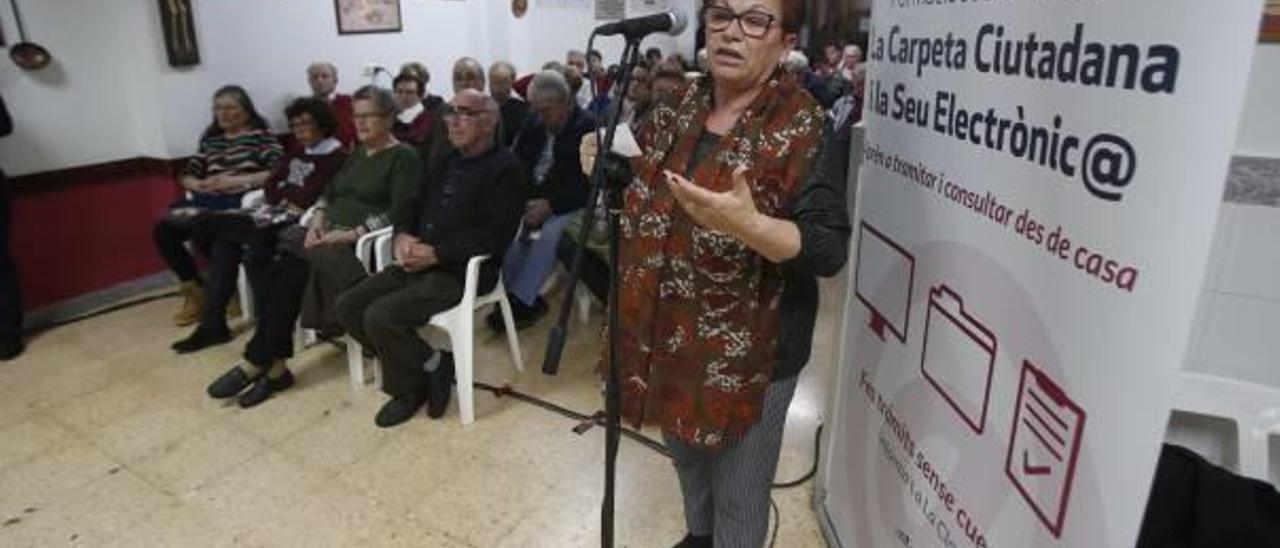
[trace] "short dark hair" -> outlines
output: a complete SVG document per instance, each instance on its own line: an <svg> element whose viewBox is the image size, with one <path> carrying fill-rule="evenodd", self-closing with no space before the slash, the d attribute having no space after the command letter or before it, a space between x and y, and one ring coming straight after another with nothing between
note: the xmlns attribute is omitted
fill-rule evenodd
<svg viewBox="0 0 1280 548"><path fill-rule="evenodd" d="M586 57L589 59L593 57L597 59L603 60L601 52L598 50L592 49L587 52Z"/></svg>
<svg viewBox="0 0 1280 548"><path fill-rule="evenodd" d="M410 82L414 84L418 95L421 96L424 94L424 89L423 82L417 74L403 71L393 79L393 90L402 83L406 82Z"/></svg>
<svg viewBox="0 0 1280 548"><path fill-rule="evenodd" d="M332 108L326 100L312 97L303 97L294 100L285 109L286 120L293 120L304 115L310 115L325 137L332 137L338 129L338 122Z"/></svg>
<svg viewBox="0 0 1280 548"><path fill-rule="evenodd" d="M662 51L657 47L649 47L645 52L644 57L647 58L656 56L660 58L662 57Z"/></svg>
<svg viewBox="0 0 1280 548"><path fill-rule="evenodd" d="M781 0L782 8L781 27L785 33L798 33L807 18L807 0Z"/></svg>

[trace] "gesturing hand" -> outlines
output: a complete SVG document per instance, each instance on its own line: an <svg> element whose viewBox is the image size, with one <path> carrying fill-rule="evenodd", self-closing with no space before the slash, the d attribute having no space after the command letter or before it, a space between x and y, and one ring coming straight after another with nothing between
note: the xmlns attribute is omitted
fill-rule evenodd
<svg viewBox="0 0 1280 548"><path fill-rule="evenodd" d="M668 170L664 174L669 187L676 200L695 222L704 227L728 233L740 237L749 232L751 226L759 220L760 214L755 205L751 189L746 177L746 169L740 166L732 174L733 186L728 192L717 192L701 188L681 175Z"/></svg>

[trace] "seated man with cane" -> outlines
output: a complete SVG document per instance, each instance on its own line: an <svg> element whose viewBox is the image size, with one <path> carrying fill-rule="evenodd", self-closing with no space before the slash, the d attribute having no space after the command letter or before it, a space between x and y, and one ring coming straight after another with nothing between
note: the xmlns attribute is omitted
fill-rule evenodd
<svg viewBox="0 0 1280 548"><path fill-rule="evenodd" d="M497 140L499 108L494 100L478 90L460 90L443 112L452 150L431 160L427 173L427 184L411 220L395 227L394 247L395 264L346 291L336 302L336 315L349 334L378 354L383 374L383 390L392 397L377 414L375 423L382 428L404 423L426 403L429 417L438 419L446 411L452 388L452 355L430 347L416 332L435 315L457 305L463 294L466 265L473 256L490 255L481 268L479 292L490 292L497 279L504 252L514 236L524 209L526 187L524 169L514 154Z"/></svg>

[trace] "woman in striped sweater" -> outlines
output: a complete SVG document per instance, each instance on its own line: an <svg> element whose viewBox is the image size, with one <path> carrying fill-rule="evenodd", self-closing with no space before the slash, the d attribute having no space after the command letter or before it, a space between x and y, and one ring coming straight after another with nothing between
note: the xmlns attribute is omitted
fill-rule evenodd
<svg viewBox="0 0 1280 548"><path fill-rule="evenodd" d="M207 255L209 242L195 237L195 228L201 218L213 211L238 208L244 193L265 183L275 165L283 156L282 146L269 131L267 123L257 112L247 92L239 86L229 85L218 90L213 97L213 121L202 136L198 154L188 161L180 180L187 195L171 204L166 214L153 228L153 237L160 255L179 279L184 300L182 307L173 318L178 326L190 325L199 319L203 300L202 279L185 243L191 241Z"/></svg>

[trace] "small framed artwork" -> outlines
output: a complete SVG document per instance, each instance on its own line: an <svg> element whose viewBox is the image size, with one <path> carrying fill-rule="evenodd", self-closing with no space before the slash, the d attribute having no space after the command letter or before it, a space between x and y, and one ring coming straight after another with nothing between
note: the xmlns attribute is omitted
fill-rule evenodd
<svg viewBox="0 0 1280 548"><path fill-rule="evenodd" d="M334 0L338 31L340 35L374 33L399 32L402 30L401 12L399 0Z"/></svg>
<svg viewBox="0 0 1280 548"><path fill-rule="evenodd" d="M1260 27L1260 31L1259 42L1268 43L1280 43L1280 0L1267 0L1265 4Z"/></svg>
<svg viewBox="0 0 1280 548"><path fill-rule="evenodd" d="M159 0L160 14L167 56L170 66L177 67L193 66L199 63L200 59L195 30L195 23L190 0Z"/></svg>

